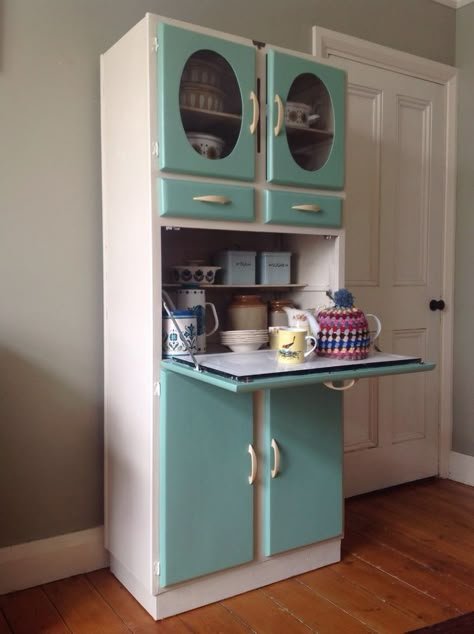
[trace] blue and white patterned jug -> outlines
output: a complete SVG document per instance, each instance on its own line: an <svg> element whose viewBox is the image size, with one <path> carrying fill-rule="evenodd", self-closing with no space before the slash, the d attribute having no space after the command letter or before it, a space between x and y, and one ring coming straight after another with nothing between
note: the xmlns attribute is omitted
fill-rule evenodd
<svg viewBox="0 0 474 634"><path fill-rule="evenodd" d="M175 324L169 315L164 314L162 318L162 355L167 358L172 357L189 355L189 351L183 341L183 337L191 352L195 353L197 350L197 327L196 316L191 310L175 310L171 313L180 331L177 329Z"/></svg>

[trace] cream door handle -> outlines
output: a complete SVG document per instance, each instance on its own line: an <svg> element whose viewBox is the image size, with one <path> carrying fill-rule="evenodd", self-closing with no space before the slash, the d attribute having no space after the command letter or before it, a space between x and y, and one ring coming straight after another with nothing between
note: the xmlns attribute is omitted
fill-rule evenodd
<svg viewBox="0 0 474 634"><path fill-rule="evenodd" d="M271 442L271 446L273 450L274 454L274 467L271 471L271 477L274 478L278 475L280 467L280 453L278 445L274 438L272 438Z"/></svg>
<svg viewBox="0 0 474 634"><path fill-rule="evenodd" d="M312 204L303 204L301 205L296 205L292 206L292 209L303 211L320 212L322 208L318 205Z"/></svg>
<svg viewBox="0 0 474 634"><path fill-rule="evenodd" d="M253 104L253 117L252 122L250 126L250 132L252 135L255 134L257 127L260 112L259 111L259 105L257 97L254 91L251 91L250 96L250 98Z"/></svg>
<svg viewBox="0 0 474 634"><path fill-rule="evenodd" d="M337 391L345 391L350 389L354 386L357 381L357 379L351 379L347 384L340 387L336 387L332 381L324 382L324 385L328 388Z"/></svg>
<svg viewBox="0 0 474 634"><path fill-rule="evenodd" d="M248 450L249 455L250 453L251 459L251 473L249 477L248 478L249 484L253 484L255 482L257 471L257 460L255 451L252 445L250 444L249 443Z"/></svg>
<svg viewBox="0 0 474 634"><path fill-rule="evenodd" d="M222 205L228 204L232 202L231 199L228 198L224 196L216 195L206 195L202 196L197 196L193 197L194 201L214 203L219 204L224 204Z"/></svg>
<svg viewBox="0 0 474 634"><path fill-rule="evenodd" d="M277 121L276 125L274 129L274 135L277 136L280 134L283 122L283 119L284 109L282 100L278 94L276 94L274 98L274 102L275 104L276 102L278 111L277 116Z"/></svg>

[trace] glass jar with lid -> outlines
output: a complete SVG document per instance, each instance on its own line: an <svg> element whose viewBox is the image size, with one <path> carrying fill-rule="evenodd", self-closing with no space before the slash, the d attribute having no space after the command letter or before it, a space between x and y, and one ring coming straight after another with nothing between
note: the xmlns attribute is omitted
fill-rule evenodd
<svg viewBox="0 0 474 634"><path fill-rule="evenodd" d="M259 295L233 295L232 301L227 310L227 324L228 330L261 330L266 329L268 325L267 312L267 307Z"/></svg>
<svg viewBox="0 0 474 634"><path fill-rule="evenodd" d="M283 307L294 308L294 305L292 301L283 299L277 299L269 301L269 326L282 326L280 327L289 326L288 317Z"/></svg>

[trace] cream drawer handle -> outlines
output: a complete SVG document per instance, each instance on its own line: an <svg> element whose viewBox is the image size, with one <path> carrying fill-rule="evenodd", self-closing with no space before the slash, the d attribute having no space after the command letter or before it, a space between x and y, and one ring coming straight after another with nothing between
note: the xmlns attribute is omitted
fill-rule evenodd
<svg viewBox="0 0 474 634"><path fill-rule="evenodd" d="M292 209L303 211L320 212L322 208L318 205L312 204L303 204L301 205L296 205L292 206Z"/></svg>
<svg viewBox="0 0 474 634"><path fill-rule="evenodd" d="M274 103L276 103L278 108L277 121L276 125L274 129L274 135L277 136L280 134L283 122L283 117L284 111L283 104L282 100L278 94L276 94L274 98Z"/></svg>
<svg viewBox="0 0 474 634"><path fill-rule="evenodd" d="M202 196L197 196L193 197L194 201L214 203L219 204L224 204L222 205L228 204L232 202L231 199L228 198L224 196L216 195L206 195Z"/></svg>
<svg viewBox="0 0 474 634"><path fill-rule="evenodd" d="M254 91L251 91L250 98L253 104L253 117L252 122L250 126L250 132L253 136L257 128L259 117L260 112L259 111L259 105L257 97Z"/></svg>
<svg viewBox="0 0 474 634"><path fill-rule="evenodd" d="M251 473L249 477L248 478L249 484L253 484L255 482L257 471L257 460L255 451L252 445L250 444L249 443L248 450L249 455L250 453L251 459Z"/></svg>
<svg viewBox="0 0 474 634"><path fill-rule="evenodd" d="M340 387L336 387L332 381L324 382L324 385L328 388L337 391L345 391L350 389L354 386L357 381L357 379L351 379L347 384Z"/></svg>
<svg viewBox="0 0 474 634"><path fill-rule="evenodd" d="M271 471L271 477L274 478L278 475L280 467L280 453L278 445L274 438L272 438L271 442L271 446L273 450L274 454L274 467Z"/></svg>

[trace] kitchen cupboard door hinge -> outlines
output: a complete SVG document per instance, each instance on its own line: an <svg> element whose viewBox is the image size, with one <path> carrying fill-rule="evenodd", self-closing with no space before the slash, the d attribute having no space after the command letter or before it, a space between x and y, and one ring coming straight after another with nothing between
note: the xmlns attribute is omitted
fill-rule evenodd
<svg viewBox="0 0 474 634"><path fill-rule="evenodd" d="M154 389L153 391L154 395L160 397L161 395L161 386L160 382L155 382L154 385Z"/></svg>
<svg viewBox="0 0 474 634"><path fill-rule="evenodd" d="M153 52L157 52L159 48L159 42L157 37L153 37L152 40L152 44L151 48Z"/></svg>
<svg viewBox="0 0 474 634"><path fill-rule="evenodd" d="M155 157L159 157L159 145L158 141L156 141L152 143L152 156Z"/></svg>
<svg viewBox="0 0 474 634"><path fill-rule="evenodd" d="M153 564L153 574L155 577L159 577L160 575L160 562L158 561L154 561Z"/></svg>

